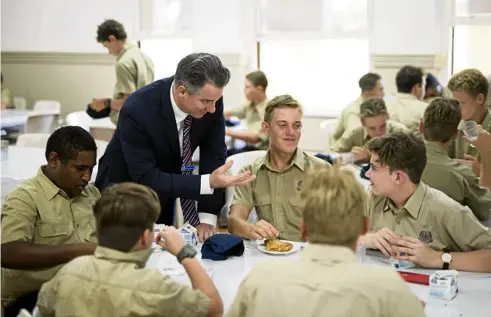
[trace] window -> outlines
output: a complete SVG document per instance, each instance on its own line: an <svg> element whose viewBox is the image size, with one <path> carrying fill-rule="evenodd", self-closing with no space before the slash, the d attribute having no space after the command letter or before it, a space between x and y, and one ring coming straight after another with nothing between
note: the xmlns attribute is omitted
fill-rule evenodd
<svg viewBox="0 0 491 317"><path fill-rule="evenodd" d="M360 92L358 85L358 81L361 76L369 71L369 52L367 39L342 39L292 40L267 40L261 41L260 56L261 69L268 75L268 98L281 94L290 94L302 104L307 115L313 115L338 116L344 107L359 96Z"/></svg>
<svg viewBox="0 0 491 317"><path fill-rule="evenodd" d="M154 64L155 70L155 80L167 77L174 75L178 62L184 57L192 52L192 39L182 39L166 38L164 39L155 39L141 40L140 43L141 50L151 58Z"/></svg>
<svg viewBox="0 0 491 317"><path fill-rule="evenodd" d="M491 25L458 25L454 27L453 54L453 74L467 68L478 68L486 75L491 74L491 41L487 40L490 36L491 32Z"/></svg>

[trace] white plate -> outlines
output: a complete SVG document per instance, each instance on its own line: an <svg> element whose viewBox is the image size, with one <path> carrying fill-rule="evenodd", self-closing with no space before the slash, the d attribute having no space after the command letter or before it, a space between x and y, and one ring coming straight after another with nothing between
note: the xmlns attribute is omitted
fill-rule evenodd
<svg viewBox="0 0 491 317"><path fill-rule="evenodd" d="M296 242L285 240L279 240L281 241L291 243L293 246L291 250L287 252L269 251L266 248L264 244L264 240L263 242L257 245L257 249L261 252L266 254L275 255L288 255L294 253L298 251L302 248L303 244L303 243Z"/></svg>

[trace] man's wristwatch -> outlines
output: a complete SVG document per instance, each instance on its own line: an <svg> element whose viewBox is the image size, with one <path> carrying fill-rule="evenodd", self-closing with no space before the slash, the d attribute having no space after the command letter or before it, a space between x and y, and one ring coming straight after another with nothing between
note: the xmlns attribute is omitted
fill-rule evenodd
<svg viewBox="0 0 491 317"><path fill-rule="evenodd" d="M450 265L450 263L452 260L452 256L449 252L448 249L443 249L443 253L441 257L443 264L442 269L444 270L448 270Z"/></svg>
<svg viewBox="0 0 491 317"><path fill-rule="evenodd" d="M192 246L188 244L186 244L178 253L176 256L177 259L179 263L182 263L183 260L187 258L193 258L195 257L197 253L196 249Z"/></svg>

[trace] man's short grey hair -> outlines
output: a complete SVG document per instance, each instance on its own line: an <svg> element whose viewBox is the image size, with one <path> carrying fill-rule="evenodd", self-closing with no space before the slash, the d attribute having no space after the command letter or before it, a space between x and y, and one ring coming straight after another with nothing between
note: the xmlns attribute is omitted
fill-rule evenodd
<svg viewBox="0 0 491 317"><path fill-rule="evenodd" d="M370 98L363 101L360 106L360 118L374 117L380 115L387 115L388 113L385 102L383 99L379 98Z"/></svg>
<svg viewBox="0 0 491 317"><path fill-rule="evenodd" d="M197 94L203 86L208 83L218 88L223 88L228 84L230 77L230 71L225 67L217 56L206 53L193 53L183 58L178 64L174 79L176 86L182 85L192 94Z"/></svg>

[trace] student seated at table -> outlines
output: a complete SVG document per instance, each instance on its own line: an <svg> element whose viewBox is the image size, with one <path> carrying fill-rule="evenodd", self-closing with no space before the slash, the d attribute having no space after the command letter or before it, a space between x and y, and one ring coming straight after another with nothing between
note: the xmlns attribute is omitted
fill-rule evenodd
<svg viewBox="0 0 491 317"><path fill-rule="evenodd" d="M486 108L485 103L488 92L489 86L487 79L478 69L466 69L452 76L448 85L454 96L460 102L462 118L463 121L472 120L481 125L484 130L491 132L491 110ZM464 138L460 137L456 139L449 152L451 158L464 159L472 162L473 170L476 175L479 175L480 165L478 158L478 153L477 149L472 147Z"/></svg>
<svg viewBox="0 0 491 317"><path fill-rule="evenodd" d="M240 131L228 128L226 130L226 134L234 139L242 140L248 143L244 148L230 149L226 155L229 156L242 152L258 150L266 150L268 147L268 139L262 131L261 124L264 116L264 112L268 101L266 94L266 90L268 85L268 81L266 75L261 71L255 71L246 75L245 82L244 93L247 100L247 103L238 108L224 111L224 116L228 118L235 116L241 119L245 119L247 124L247 131Z"/></svg>
<svg viewBox="0 0 491 317"><path fill-rule="evenodd" d="M5 316L16 316L21 307L31 311L36 302L37 294L42 284L52 278L62 265L79 256L93 253L96 246L95 228L92 207L100 196L98 189L90 184L92 170L96 163L96 144L92 136L81 127L68 126L57 129L49 138L46 147L47 165L41 166L34 177L19 184L7 197L3 205L1 218L2 236L1 254L2 274L2 303L5 307Z"/></svg>
<svg viewBox="0 0 491 317"><path fill-rule="evenodd" d="M360 264L354 254L358 238L367 231L368 221L364 216L366 200L366 192L351 173L337 168L315 171L302 190L302 195L306 202L303 210L301 229L303 239L309 242L301 252L299 259L276 259L265 261L255 266L241 284L236 297L228 313L228 317L251 317L260 316L277 317L299 316L306 317L329 316L362 316L366 317L385 316L409 317L424 316L423 305L393 268Z"/></svg>
<svg viewBox="0 0 491 317"><path fill-rule="evenodd" d="M481 168L480 181L482 185L490 189L491 189L491 133L485 131L479 124L477 127L477 139L472 141L467 139L467 141L478 149L481 156L481 162L482 160Z"/></svg>
<svg viewBox="0 0 491 317"><path fill-rule="evenodd" d="M391 101L387 102L387 108L391 119L405 125L410 130L415 132L419 130L419 124L422 118L427 105L423 100L425 91L425 77L422 69L407 65L401 68L396 75L397 94Z"/></svg>
<svg viewBox="0 0 491 317"><path fill-rule="evenodd" d="M390 120L384 100L377 98L372 98L362 102L360 106L359 114L361 126L346 133L342 137L333 148L334 152L342 153L351 152L357 162L367 161L369 158L369 152L363 147L370 139L392 133L398 131L409 132L409 130L401 123Z"/></svg>
<svg viewBox="0 0 491 317"><path fill-rule="evenodd" d="M372 155L370 162L371 167L366 174L371 183L372 190L367 208L367 215L370 220L370 232L363 236L360 241L370 248L378 249L387 256L394 255L398 259L411 261L422 267L437 269L453 269L461 271L491 272L491 231L480 223L468 208L462 206L442 192L421 182L421 177L426 165L426 150L423 140L413 134L395 133L369 141L367 146ZM400 255L403 251L407 255Z"/></svg>
<svg viewBox="0 0 491 317"><path fill-rule="evenodd" d="M422 176L422 181L432 187L441 191L464 206L468 206L479 220L483 221L487 220L491 211L491 190L480 186L479 180L470 167L448 157L448 149L456 138L458 133L458 126L461 119L461 112L459 102L455 99L447 99L437 98L431 102L425 111L423 122L421 124L421 131L424 135L426 148L427 164Z"/></svg>
<svg viewBox="0 0 491 317"><path fill-rule="evenodd" d="M367 73L360 78L358 84L361 90L361 95L354 101L349 104L343 109L331 136L331 142L334 143L338 141L344 134L360 126L359 115L360 106L363 101L372 98L384 98L384 88L381 76L375 73Z"/></svg>
<svg viewBox="0 0 491 317"><path fill-rule="evenodd" d="M2 110L6 109L10 109L15 108L12 95L9 89L5 88L3 84L4 84L4 82L3 73L0 73L1 85L1 108Z"/></svg>
<svg viewBox="0 0 491 317"><path fill-rule="evenodd" d="M299 196L307 173L311 170L316 170L329 164L304 152L297 147L301 135L303 111L301 105L289 95L282 95L274 98L269 102L265 110L263 130L269 139L270 147L266 154L243 168L243 171L250 170L256 177L255 181L245 185L235 187L234 196L231 206L228 231L231 233L254 240L278 237L284 239L296 241L300 241L300 223L304 200ZM258 222L254 224L247 222L250 212L254 207L258 216Z"/></svg>
<svg viewBox="0 0 491 317"><path fill-rule="evenodd" d="M175 256L185 269L191 281L193 289L175 281L169 276L164 274L157 269L144 268L148 258L152 255L153 227L160 213L160 205L158 195L148 187L134 183L119 183L111 186L104 190L101 198L96 204L94 208L99 244L93 255L80 257L67 264L48 282L44 284L39 294L37 305L42 317L61 316L81 316L88 317L113 316L221 316L223 312L223 305L219 294L207 273L195 257L196 252L193 246L186 245L180 232L173 227L165 227L159 234L157 241L166 251Z"/></svg>

